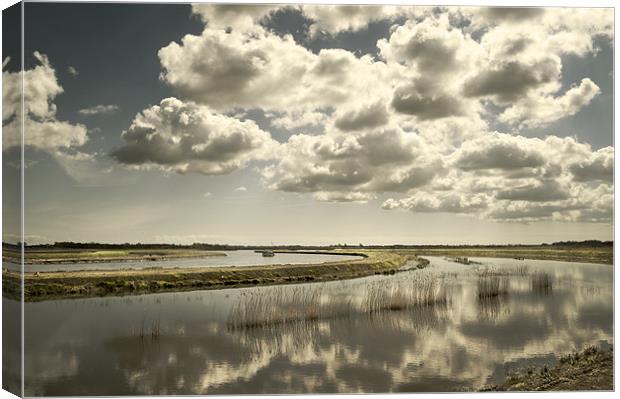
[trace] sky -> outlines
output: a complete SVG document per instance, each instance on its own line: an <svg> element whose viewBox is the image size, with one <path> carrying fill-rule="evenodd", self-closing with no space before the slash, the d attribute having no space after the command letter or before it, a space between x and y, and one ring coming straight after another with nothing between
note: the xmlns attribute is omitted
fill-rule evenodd
<svg viewBox="0 0 620 399"><path fill-rule="evenodd" d="M128 4L25 3L24 46L25 241L29 243L64 241L97 242L147 242L257 244L447 244L538 243L566 240L613 239L613 10L602 8L472 8L468 7ZM3 129L4 241L15 242L19 200L5 189L18 186L20 144L20 53L10 32L19 31L19 19L8 10L3 13Z"/></svg>

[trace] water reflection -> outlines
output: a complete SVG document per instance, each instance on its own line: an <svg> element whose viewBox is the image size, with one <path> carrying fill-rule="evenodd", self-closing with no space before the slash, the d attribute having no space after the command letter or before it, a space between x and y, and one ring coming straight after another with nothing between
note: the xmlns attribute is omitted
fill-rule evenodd
<svg viewBox="0 0 620 399"><path fill-rule="evenodd" d="M517 367L555 360L555 356L594 344L613 343L612 274L611 266L570 264L558 262L528 262L526 273L518 261L482 259L483 267L454 264L435 257L430 268L397 274L321 284L147 295L135 297L54 301L26 304L26 394L32 395L228 394L259 393L445 391L476 388L503 380L507 365ZM391 306L414 300L410 293L434 279L433 293L444 293L446 301L427 306ZM499 288L505 287L507 294L479 297L479 277L492 269L501 277ZM253 306L262 313L276 307L268 322L238 324L240 310L259 298L265 302ZM369 311L369 296L386 305L381 311ZM311 303L310 312L300 310Z"/></svg>

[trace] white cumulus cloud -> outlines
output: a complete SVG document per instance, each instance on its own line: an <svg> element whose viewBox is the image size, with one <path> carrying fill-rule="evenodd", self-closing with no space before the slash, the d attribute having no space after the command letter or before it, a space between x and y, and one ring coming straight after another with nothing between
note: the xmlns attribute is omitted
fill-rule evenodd
<svg viewBox="0 0 620 399"><path fill-rule="evenodd" d="M148 168L155 167L163 170L181 173L194 172L206 174L226 174L240 168L252 160L268 158L277 145L267 132L263 131L252 121L243 121L214 112L209 107L179 100L175 98L166 98L156 105L144 110L135 117L130 127L121 134L125 144L111 153L112 157L121 163L139 168Z"/></svg>

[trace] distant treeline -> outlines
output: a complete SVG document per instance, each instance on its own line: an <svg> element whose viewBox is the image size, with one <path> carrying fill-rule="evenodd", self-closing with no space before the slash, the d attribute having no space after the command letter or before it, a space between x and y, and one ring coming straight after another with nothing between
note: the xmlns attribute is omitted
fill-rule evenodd
<svg viewBox="0 0 620 399"><path fill-rule="evenodd" d="M613 241L586 240L582 241L565 241L555 242L551 244L544 243L541 245L546 246L551 245L551 246L574 247L600 247L613 246Z"/></svg>
<svg viewBox="0 0 620 399"><path fill-rule="evenodd" d="M323 250L341 248L387 249L453 248L513 248L537 246L533 244L505 244L483 245L414 245L404 244L382 245L365 245L361 243L357 245L345 244L336 244L324 246L294 245L264 245L260 246L252 245L236 245L201 243L187 244L170 244L122 243L114 244L90 242L86 243L76 242L57 242L53 244L25 245L29 248L42 250L46 249L53 250L70 249L79 250L96 249L183 249L206 250L248 250L265 249L288 250ZM573 247L602 247L613 246L613 241L586 240L582 241L564 241L538 244L542 246ZM7 249L19 249L20 245L6 243L2 245Z"/></svg>

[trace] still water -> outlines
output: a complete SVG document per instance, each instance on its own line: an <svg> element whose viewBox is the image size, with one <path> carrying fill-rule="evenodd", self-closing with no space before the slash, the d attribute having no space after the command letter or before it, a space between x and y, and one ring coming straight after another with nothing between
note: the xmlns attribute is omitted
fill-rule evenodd
<svg viewBox="0 0 620 399"><path fill-rule="evenodd" d="M612 266L544 261L523 261L499 259L478 259L483 265L462 265L431 256L431 266L422 270L337 282L266 287L26 303L25 395L82 395L187 394L456 391L477 388L503 380L507 370L557 361L556 356L592 345L613 345L613 285ZM366 313L359 308L371 291L415 287L431 280L447 299L444 304ZM242 310L248 307L254 316L273 306L276 316L303 304L302 312L310 312L308 301L321 300L322 317L245 327ZM502 294L485 300L479 297L481 275L491 272L501 277Z"/></svg>
<svg viewBox="0 0 620 399"><path fill-rule="evenodd" d="M88 262L64 264L28 264L24 266L26 272L49 271L92 270L103 270L132 268L137 269L158 267L167 268L176 267L181 268L204 267L241 266L252 266L276 264L302 264L319 263L355 259L360 257L345 255L300 254L278 253L273 257L264 257L259 253L248 250L241 250L237 251L220 251L227 256L214 256L199 258L186 258L152 261L93 262ZM19 265L12 265L8 267L19 271Z"/></svg>

